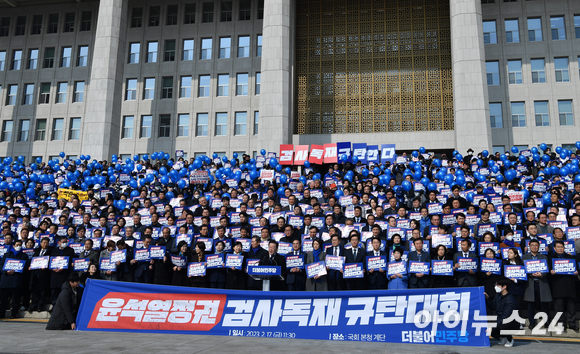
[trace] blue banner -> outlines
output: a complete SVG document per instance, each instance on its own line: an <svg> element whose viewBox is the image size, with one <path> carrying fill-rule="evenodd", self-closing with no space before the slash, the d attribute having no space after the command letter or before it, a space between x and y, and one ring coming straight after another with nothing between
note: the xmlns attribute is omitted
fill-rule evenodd
<svg viewBox="0 0 580 354"><path fill-rule="evenodd" d="M396 144L383 144L381 145L380 158L380 163L384 163L388 161L389 162L394 163L396 158L395 149Z"/></svg>
<svg viewBox="0 0 580 354"><path fill-rule="evenodd" d="M353 143L353 156L357 156L358 159L363 165L367 163L367 144L365 143Z"/></svg>
<svg viewBox="0 0 580 354"><path fill-rule="evenodd" d="M340 158L343 154L347 156L347 161L345 162L352 162L351 147L351 143L349 142L340 142L338 143L337 144L337 155L339 159L339 163L341 161Z"/></svg>
<svg viewBox="0 0 580 354"><path fill-rule="evenodd" d="M78 330L210 335L376 342L455 345L464 346L489 346L489 337L485 335L486 323L485 297L481 288L419 289L363 291L305 292L278 292L244 291L169 286L105 281L88 279L76 322Z"/></svg>

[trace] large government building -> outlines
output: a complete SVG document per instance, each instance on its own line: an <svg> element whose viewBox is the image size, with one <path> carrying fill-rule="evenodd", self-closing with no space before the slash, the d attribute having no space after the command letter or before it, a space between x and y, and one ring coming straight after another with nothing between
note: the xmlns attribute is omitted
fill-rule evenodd
<svg viewBox="0 0 580 354"><path fill-rule="evenodd" d="M569 147L580 138L580 0L163 0L0 0L0 157L25 155L27 162L39 156L47 159L64 150L72 159L86 153L98 159L117 154L125 157L161 151L172 153L182 149L188 157L216 152L230 156L233 152L254 154L261 149L277 152L280 144L315 144L341 142L395 143L399 151L425 146L429 151L484 149L503 151L513 146L532 147L544 142Z"/></svg>

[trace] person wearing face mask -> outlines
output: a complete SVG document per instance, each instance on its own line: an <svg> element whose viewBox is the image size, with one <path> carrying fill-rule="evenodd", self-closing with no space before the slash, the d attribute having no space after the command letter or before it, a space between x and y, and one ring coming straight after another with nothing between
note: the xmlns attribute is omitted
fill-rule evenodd
<svg viewBox="0 0 580 354"><path fill-rule="evenodd" d="M503 240L500 244L500 248L521 248L521 247L520 243L514 241L514 235L513 231L509 230L505 230L505 236Z"/></svg>
<svg viewBox="0 0 580 354"><path fill-rule="evenodd" d="M76 256L74 250L68 246L68 239L65 235L59 239L58 247L53 249L50 255L52 257L56 257L61 256L68 257L68 269L59 269L51 270L51 300L54 307L63 285L69 276L72 270L72 261Z"/></svg>
<svg viewBox="0 0 580 354"><path fill-rule="evenodd" d="M4 318L10 296L12 300L11 319L16 318L20 309L20 296L23 290L24 286L29 284L24 284L24 276L28 266L28 256L22 252L22 240L16 240L13 245L11 245L0 261L0 268L2 270L7 259L16 259L26 261L23 272L19 273L13 270L7 271L1 271L0 284L0 318Z"/></svg>
<svg viewBox="0 0 580 354"><path fill-rule="evenodd" d="M492 330L491 335L494 339L499 340L499 344L508 347L512 347L514 343L514 338L510 335L502 335L501 332L508 330L517 330L519 327L519 323L515 320L508 323L504 323L504 320L512 316L512 312L516 310L516 301L513 295L509 291L512 282L505 277L497 280L494 289L496 293L493 299L492 306L496 313L497 317L497 325ZM488 294L484 293L487 299Z"/></svg>

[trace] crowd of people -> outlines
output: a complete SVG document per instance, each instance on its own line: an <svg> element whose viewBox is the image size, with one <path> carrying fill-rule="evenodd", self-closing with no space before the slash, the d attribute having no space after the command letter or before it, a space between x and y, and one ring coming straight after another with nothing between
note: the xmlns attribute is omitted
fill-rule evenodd
<svg viewBox="0 0 580 354"><path fill-rule="evenodd" d="M71 302L80 303L80 291L87 278L181 286L261 291L263 282L247 275L248 266L279 265L285 280L272 281L271 290L306 291L361 290L484 286L489 314L508 291L516 300L515 310L526 311L530 329L535 325L537 309L550 314L549 303L553 302L553 315L562 311L561 323L577 331L574 303L578 292L578 271L564 272L551 268L555 259L570 259L577 265L576 249L580 240L580 180L577 153L559 147L553 152L544 144L530 150L491 154L487 151L433 155L422 149L398 156L395 161L366 165L355 156L340 155L336 164L292 166L281 166L276 157L261 150L261 156L220 157L172 158L163 152L121 161L114 155L110 161L90 161L89 155L73 161L63 159L25 164L23 158L3 160L3 178L0 184L0 219L3 225L0 240L0 319L10 307L13 318L22 310L39 311L61 302L61 291ZM504 273L505 266L523 266L526 260L546 260L548 268L517 278ZM449 261L452 269L444 273L434 272L435 261ZM410 263L431 265L420 272L410 270ZM314 275L309 273L309 264L323 264ZM72 316L61 316L70 328ZM494 268L483 268L483 263L500 264Z"/></svg>

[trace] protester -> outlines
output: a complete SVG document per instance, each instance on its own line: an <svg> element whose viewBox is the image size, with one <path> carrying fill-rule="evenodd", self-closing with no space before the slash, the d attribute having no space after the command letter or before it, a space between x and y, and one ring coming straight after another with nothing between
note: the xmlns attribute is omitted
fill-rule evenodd
<svg viewBox="0 0 580 354"><path fill-rule="evenodd" d="M76 317L81 298L78 290L80 284L80 280L79 276L73 273L67 278L66 282L63 283L62 288L55 303L53 311L46 327L47 330L62 330L69 329L76 330Z"/></svg>

